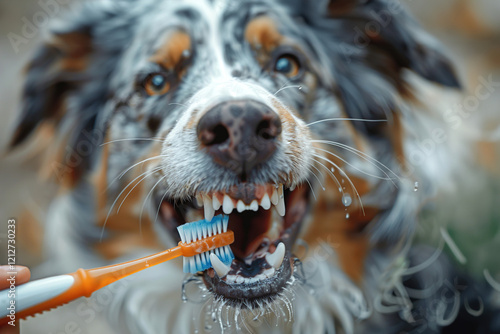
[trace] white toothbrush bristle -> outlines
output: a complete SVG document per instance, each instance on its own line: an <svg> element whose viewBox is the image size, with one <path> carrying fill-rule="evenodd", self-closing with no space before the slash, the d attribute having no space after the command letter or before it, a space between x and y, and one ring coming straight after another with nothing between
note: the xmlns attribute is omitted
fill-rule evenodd
<svg viewBox="0 0 500 334"><path fill-rule="evenodd" d="M211 221L203 220L195 222L183 224L177 228L182 242L185 243L190 243L225 232L227 233L229 217L221 215L213 217ZM234 258L234 256L229 246L226 246L190 257L183 257L183 272L195 273L212 267L210 256L213 253L224 265L229 266Z"/></svg>

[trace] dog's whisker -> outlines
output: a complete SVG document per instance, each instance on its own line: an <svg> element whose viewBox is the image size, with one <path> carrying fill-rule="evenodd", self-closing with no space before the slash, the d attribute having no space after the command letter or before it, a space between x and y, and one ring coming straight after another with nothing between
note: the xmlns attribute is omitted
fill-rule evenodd
<svg viewBox="0 0 500 334"><path fill-rule="evenodd" d="M126 195L124 199L122 201L116 212L118 214L122 206L127 198L138 185L149 176L161 170L161 167L158 167L154 169L148 172L148 171L145 172L140 175L145 175L142 179L137 182ZM128 188L128 185L127 186Z"/></svg>
<svg viewBox="0 0 500 334"><path fill-rule="evenodd" d="M275 92L277 93L274 93L275 96L280 92L286 89L292 88L296 88L300 90L302 89L302 86L300 85L289 85L291 86L286 86L281 88L277 91Z"/></svg>
<svg viewBox="0 0 500 334"><path fill-rule="evenodd" d="M318 181L318 182L324 192L326 189L324 185L316 174L317 173L313 173L313 174ZM311 164L311 167L315 169L320 175L322 175L321 171L315 166L313 165L315 164Z"/></svg>
<svg viewBox="0 0 500 334"><path fill-rule="evenodd" d="M363 174L374 178L387 181L391 181L396 188L397 188L397 186L393 179L388 176L384 171L379 168L378 169L385 174L386 174L387 177L383 177L373 174L367 172L360 169L338 155L330 151L321 148L315 147L315 150L318 150L326 153L340 160L349 166ZM375 165L375 167L379 167L377 166Z"/></svg>
<svg viewBox="0 0 500 334"><path fill-rule="evenodd" d="M312 193L315 200L317 201L317 197L316 196L313 188L311 184L307 178L305 180L308 184L310 188ZM313 173L309 167L308 170L311 173Z"/></svg>
<svg viewBox="0 0 500 334"><path fill-rule="evenodd" d="M380 122L387 122L387 119L375 119L377 120L370 119L350 118L330 118L328 119L324 119L313 122L306 124L308 127L312 125L319 124L324 122L335 121L348 121L365 122L369 123Z"/></svg>
<svg viewBox="0 0 500 334"><path fill-rule="evenodd" d="M166 175L164 175L158 180L148 193L143 202L140 213L139 221L140 225L140 229L142 230L142 218L145 206L149 198L156 187L161 182L168 176Z"/></svg>
<svg viewBox="0 0 500 334"><path fill-rule="evenodd" d="M165 155L159 155L157 156L148 158L141 161L127 168L123 171L117 176L112 180L103 192L105 192L110 189L113 184L119 179L120 179L129 171L133 168L140 164L153 160L160 158L165 157Z"/></svg>
<svg viewBox="0 0 500 334"><path fill-rule="evenodd" d="M344 144L338 142L325 140L312 140L312 142L325 144L345 149L345 150L354 154L365 160L384 173L388 179L393 179L386 173L388 172L392 174L397 180L401 180L397 174L384 164L378 160L359 150ZM382 170L383 167L386 171Z"/></svg>
<svg viewBox="0 0 500 334"><path fill-rule="evenodd" d="M188 105L180 103L169 103L168 106L173 105L178 105L188 108Z"/></svg>
<svg viewBox="0 0 500 334"><path fill-rule="evenodd" d="M135 167L143 163L160 158L168 157L165 155L158 155L153 157L152 157L144 159L145 160L140 161L129 167L121 173L119 173L121 174L117 177L121 179L126 173Z"/></svg>
<svg viewBox="0 0 500 334"><path fill-rule="evenodd" d="M356 194L357 197L359 201L361 209L362 209L363 215L365 215L364 208L361 198L357 189L352 181L346 172L342 169L336 164L330 160L322 156L315 153L313 153L313 156L329 161L332 165L340 171L348 181L351 186L351 187Z"/></svg>
<svg viewBox="0 0 500 334"><path fill-rule="evenodd" d="M127 189L130 185L134 183L134 182L145 174L149 173L151 171L146 171L138 176L128 183L126 187L120 192L112 204L109 210L103 225L100 238L100 241L102 241L106 224L112 212L114 207L121 196Z"/></svg>
<svg viewBox="0 0 500 334"><path fill-rule="evenodd" d="M156 223L158 218L161 207L162 204L165 198L168 193L168 191L165 191L164 194L161 199L159 203L158 207L156 211L156 215L155 218L154 223ZM174 204L174 210L175 208L175 202Z"/></svg>
<svg viewBox="0 0 500 334"><path fill-rule="evenodd" d="M110 141L100 144L101 147L105 145L106 145L117 142L130 141L152 141L163 142L164 140L163 138L159 137L152 137L150 138L130 138L118 139Z"/></svg>
<svg viewBox="0 0 500 334"><path fill-rule="evenodd" d="M326 169L329 174L330 174L332 178L336 183L337 185L341 190L343 194L343 191L341 185L339 181L332 171L331 169L330 169L324 164L318 160L313 158L313 161L317 163L321 166Z"/></svg>

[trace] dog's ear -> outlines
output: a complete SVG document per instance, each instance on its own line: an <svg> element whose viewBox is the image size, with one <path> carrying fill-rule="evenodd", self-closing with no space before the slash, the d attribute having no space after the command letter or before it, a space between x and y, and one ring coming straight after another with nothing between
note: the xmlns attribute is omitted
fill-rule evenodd
<svg viewBox="0 0 500 334"><path fill-rule="evenodd" d="M359 49L366 49L378 51L383 51L392 56L398 66L410 69L426 79L453 88L460 88L460 84L450 61L443 51L439 43L420 26L399 1L389 0L330 0L328 6L329 16L342 22L343 28L347 30L344 41Z"/></svg>
<svg viewBox="0 0 500 334"><path fill-rule="evenodd" d="M348 62L355 61L361 57L363 62L370 61L369 57L373 52L384 52L391 56L398 67L410 69L428 80L450 87L459 88L460 84L455 74L450 61L442 51L439 43L423 29L407 11L400 1L394 0L292 0L288 2L280 1L292 11L295 16L301 16L312 28L324 32L330 30L330 40L334 42Z"/></svg>
<svg viewBox="0 0 500 334"><path fill-rule="evenodd" d="M294 0L289 3L280 0L295 16L300 17L314 31L331 62L332 74L348 115L354 118L389 119L391 113L397 109L396 94L406 95L410 92L404 76L405 68L428 80L448 87L459 88L460 85L451 63L436 40L422 29L414 19L398 1L394 0ZM355 127L372 135L383 135L385 123L366 123L356 122Z"/></svg>
<svg viewBox="0 0 500 334"><path fill-rule="evenodd" d="M122 18L128 14L125 1L114 3L106 1L93 1L82 3L66 13L62 19L52 22L47 39L39 48L26 69L20 114L10 144L11 150L19 146L29 138L42 123L52 130L51 149L56 155L53 159L61 166L74 184L92 164L93 153L98 151L100 140L104 139L106 126L104 120L105 106L110 97L110 79L122 52L129 42L134 28L133 21Z"/></svg>
<svg viewBox="0 0 500 334"><path fill-rule="evenodd" d="M29 136L43 121L52 122L57 125L63 117L66 111L66 100L71 92L78 88L82 83L92 50L92 43L89 30L82 30L60 33L54 33L52 37L41 46L26 69L25 83L22 96L22 110L11 141L11 148L16 147L26 140Z"/></svg>

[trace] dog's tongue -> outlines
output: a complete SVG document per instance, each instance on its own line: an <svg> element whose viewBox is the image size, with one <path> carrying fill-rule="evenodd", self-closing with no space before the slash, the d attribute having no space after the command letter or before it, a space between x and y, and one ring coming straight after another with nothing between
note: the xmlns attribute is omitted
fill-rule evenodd
<svg viewBox="0 0 500 334"><path fill-rule="evenodd" d="M258 257L261 253L266 251L270 244L279 238L283 224L283 218L273 212L274 210L267 210L261 209L256 212L247 211L240 213L232 213L229 217L229 229L233 231L235 236L235 242L230 246L236 258L247 263Z"/></svg>

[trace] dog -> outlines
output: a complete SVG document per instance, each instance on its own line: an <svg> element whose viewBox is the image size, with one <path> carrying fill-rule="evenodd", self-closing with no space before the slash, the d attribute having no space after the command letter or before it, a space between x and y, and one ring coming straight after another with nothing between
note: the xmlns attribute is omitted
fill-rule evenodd
<svg viewBox="0 0 500 334"><path fill-rule="evenodd" d="M107 309L112 326L120 333L284 332L297 333L363 333L440 332L457 318L456 286L442 284L425 296L421 296L435 276L442 283L455 272L447 260L435 258L432 250L410 247L421 208L448 182L456 156L451 145L442 145L434 155L419 157L414 145L440 122L438 103L427 100L424 87L447 90L461 88L453 67L437 41L427 34L397 1L387 0L248 0L236 1L214 0L103 0L81 4L52 25L50 39L40 48L27 69L22 110L10 147L16 148L33 136L43 134L51 143L44 168L55 176L61 190L52 203L46 219L45 236L50 269L43 274L65 273L80 267L94 267L144 255L147 247L167 248L180 240L175 228L184 223L223 214L229 216L229 228L235 232L234 262L185 277L177 261L149 269L113 290L113 302ZM440 297L451 293L451 302ZM452 134L432 133L443 138Z"/></svg>

